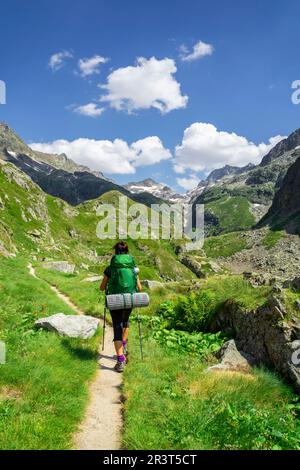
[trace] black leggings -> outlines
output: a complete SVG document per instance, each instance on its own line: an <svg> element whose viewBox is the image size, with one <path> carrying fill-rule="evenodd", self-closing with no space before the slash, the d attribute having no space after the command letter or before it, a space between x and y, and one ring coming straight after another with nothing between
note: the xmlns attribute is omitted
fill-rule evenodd
<svg viewBox="0 0 300 470"><path fill-rule="evenodd" d="M122 341L123 328L129 328L129 317L131 313L132 309L119 309L121 310L110 311L111 316L112 318L114 333L114 341Z"/></svg>

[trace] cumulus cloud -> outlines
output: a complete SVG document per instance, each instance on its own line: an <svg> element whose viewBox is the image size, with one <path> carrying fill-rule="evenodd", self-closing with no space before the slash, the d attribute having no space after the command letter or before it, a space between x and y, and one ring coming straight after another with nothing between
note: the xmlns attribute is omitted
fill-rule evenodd
<svg viewBox="0 0 300 470"><path fill-rule="evenodd" d="M120 110L125 110L129 112L140 109L156 108L163 113L167 113L175 109L185 108L189 98L181 93L180 85L173 76L177 70L174 60L167 58L160 60L153 57L148 60L140 56L137 60L137 65L117 69L110 74L107 79L107 84L99 86L103 89L107 91L107 94L101 97L101 101L108 102L111 107Z"/></svg>
<svg viewBox="0 0 300 470"><path fill-rule="evenodd" d="M198 41L193 47L192 51L191 51L184 45L181 46L180 49L181 52L180 57L182 61L187 61L189 62L197 60L202 58L208 55L212 55L214 51L214 47L210 44L206 43L202 41Z"/></svg>
<svg viewBox="0 0 300 470"><path fill-rule="evenodd" d="M60 69L64 66L67 59L69 59L73 58L73 56L72 52L65 50L62 51L57 53L56 53L51 56L49 60L48 65L51 69L54 72Z"/></svg>
<svg viewBox="0 0 300 470"><path fill-rule="evenodd" d="M137 167L143 165L151 165L171 157L169 150L165 149L162 143L158 137L152 136L135 142L130 145L125 141L121 139L115 139L114 141L106 140L97 140L84 138L80 138L72 141L64 140L63 139L48 143L34 143L30 145L31 149L47 153L52 153L59 154L64 153L69 157L79 164L85 165L93 169L109 174L130 174L135 173Z"/></svg>
<svg viewBox="0 0 300 470"><path fill-rule="evenodd" d="M192 175L192 176L185 178L176 178L176 182L182 187L186 190L188 191L193 189L196 188L199 182L199 177L196 176L198 175Z"/></svg>
<svg viewBox="0 0 300 470"><path fill-rule="evenodd" d="M163 160L169 159L173 156L170 151L164 147L160 139L156 136L152 136L137 141L132 144L132 148L136 153L135 167L142 166L151 165L159 162Z"/></svg>
<svg viewBox="0 0 300 470"><path fill-rule="evenodd" d="M73 111L78 114L86 116L95 118L99 116L104 112L104 108L102 108L98 106L94 103L88 103L88 104L75 107L72 107Z"/></svg>
<svg viewBox="0 0 300 470"><path fill-rule="evenodd" d="M100 72L99 67L100 69L100 65L105 63L110 59L101 56L99 55L94 55L93 57L81 59L78 62L78 66L80 75L83 77L87 77L95 74L99 74Z"/></svg>
<svg viewBox="0 0 300 470"><path fill-rule="evenodd" d="M193 171L207 171L224 166L226 164L241 166L245 165L251 162L256 164L260 162L261 158L275 145L285 137L279 135L271 138L268 143L262 143L258 145L249 141L245 138L234 133L219 131L214 125L207 123L196 122L185 130L182 143L175 148L174 168L177 173L183 173L189 169Z"/></svg>

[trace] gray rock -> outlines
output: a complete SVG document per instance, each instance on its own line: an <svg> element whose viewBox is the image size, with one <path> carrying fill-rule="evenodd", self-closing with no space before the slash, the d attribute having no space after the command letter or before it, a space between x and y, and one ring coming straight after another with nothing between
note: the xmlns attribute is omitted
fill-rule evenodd
<svg viewBox="0 0 300 470"><path fill-rule="evenodd" d="M159 287L163 287L164 285L164 284L158 281L146 280L142 280L141 282L142 286L143 286L151 290Z"/></svg>
<svg viewBox="0 0 300 470"><path fill-rule="evenodd" d="M180 262L193 272L198 278L205 278L206 276L205 272L203 272L202 268L201 263L200 263L190 256L186 255L187 256L183 256L180 258Z"/></svg>
<svg viewBox="0 0 300 470"><path fill-rule="evenodd" d="M239 351L237 348L234 340L230 340L224 344L216 356L221 359L221 363L210 367L209 366L208 370L221 370L246 372L250 372L251 366L254 362L254 358L251 356Z"/></svg>
<svg viewBox="0 0 300 470"><path fill-rule="evenodd" d="M90 276L92 277L88 277L82 280L82 282L97 282L102 280L103 278L103 276Z"/></svg>
<svg viewBox="0 0 300 470"><path fill-rule="evenodd" d="M70 230L68 231L71 238L77 238L78 235L77 234L76 230L72 229L68 229Z"/></svg>
<svg viewBox="0 0 300 470"><path fill-rule="evenodd" d="M220 272L221 270L222 272L222 269L217 263L213 261L209 261L209 265L212 271L216 273Z"/></svg>
<svg viewBox="0 0 300 470"><path fill-rule="evenodd" d="M37 238L40 238L42 235L41 231L40 231L36 229L35 229L31 231L26 232L30 235Z"/></svg>
<svg viewBox="0 0 300 470"><path fill-rule="evenodd" d="M59 313L54 315L37 320L35 323L36 328L40 328L44 329L48 331L53 331L57 333L61 336L66 336L72 338L90 339L96 332L99 325L100 320L96 318L90 316L80 315L66 315L62 313Z"/></svg>
<svg viewBox="0 0 300 470"><path fill-rule="evenodd" d="M89 266L87 264L83 263L80 264L80 269L87 270L89 270Z"/></svg>
<svg viewBox="0 0 300 470"><path fill-rule="evenodd" d="M75 270L75 265L69 263L64 261L49 261L51 262L47 262L43 263L42 267L46 269L53 270L69 274L73 274Z"/></svg>

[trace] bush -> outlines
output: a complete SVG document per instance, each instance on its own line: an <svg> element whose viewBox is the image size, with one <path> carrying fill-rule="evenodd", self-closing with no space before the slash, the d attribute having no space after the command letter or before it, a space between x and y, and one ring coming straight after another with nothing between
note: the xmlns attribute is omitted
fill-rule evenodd
<svg viewBox="0 0 300 470"><path fill-rule="evenodd" d="M167 323L167 328L172 329L183 330L189 332L202 331L206 331L208 325L216 306L215 296L212 292L205 290L206 291L193 292L187 296L180 295L175 304L169 301L163 303L160 307L158 313L161 317L165 319Z"/></svg>

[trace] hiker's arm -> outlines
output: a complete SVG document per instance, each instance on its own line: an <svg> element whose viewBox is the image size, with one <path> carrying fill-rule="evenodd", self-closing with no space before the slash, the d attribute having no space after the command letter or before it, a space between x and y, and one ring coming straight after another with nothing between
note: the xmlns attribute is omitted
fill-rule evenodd
<svg viewBox="0 0 300 470"><path fill-rule="evenodd" d="M100 286L100 290L103 291L105 291L107 286L108 280L109 280L108 276L104 275L102 282Z"/></svg>
<svg viewBox="0 0 300 470"><path fill-rule="evenodd" d="M139 292L142 292L142 286L140 280L140 279L138 276L137 283L137 284Z"/></svg>

